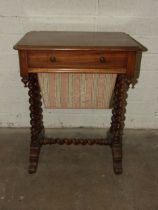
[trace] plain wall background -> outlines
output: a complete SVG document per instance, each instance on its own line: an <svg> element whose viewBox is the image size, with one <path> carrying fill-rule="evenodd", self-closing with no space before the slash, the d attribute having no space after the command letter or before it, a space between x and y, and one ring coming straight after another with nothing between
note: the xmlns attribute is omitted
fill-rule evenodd
<svg viewBox="0 0 158 210"><path fill-rule="evenodd" d="M126 127L131 128L158 128L158 0L118 0L114 1L110 0L25 0L0 0L0 126L17 127L22 127L29 126L29 117L27 88L24 89L19 73L19 68L17 51L12 49L13 45L27 32L31 30L51 30L96 31L119 31L128 33L143 44L148 48L148 52L144 53L142 59L141 72L139 81L134 90L132 88L129 92L126 120ZM111 110L45 110L44 115L45 127L77 127L81 126L96 127L108 127L110 123Z"/></svg>

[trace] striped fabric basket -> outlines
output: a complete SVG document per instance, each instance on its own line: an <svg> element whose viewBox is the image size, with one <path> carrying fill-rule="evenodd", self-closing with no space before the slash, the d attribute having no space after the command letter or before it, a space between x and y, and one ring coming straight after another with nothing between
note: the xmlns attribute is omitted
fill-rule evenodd
<svg viewBox="0 0 158 210"><path fill-rule="evenodd" d="M117 74L98 74L64 73L39 73L38 78L41 90L45 108L51 109L53 108L58 109L62 108L63 109L106 109L110 108L110 103L115 84Z"/></svg>

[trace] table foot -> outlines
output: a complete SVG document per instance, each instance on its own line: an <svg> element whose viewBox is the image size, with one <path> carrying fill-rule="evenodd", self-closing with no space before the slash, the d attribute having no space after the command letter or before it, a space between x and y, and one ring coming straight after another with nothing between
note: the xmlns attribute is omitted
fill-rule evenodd
<svg viewBox="0 0 158 210"><path fill-rule="evenodd" d="M120 160L115 160L114 159L113 164L114 173L118 175L121 174L122 174L123 170L122 167L122 161Z"/></svg>
<svg viewBox="0 0 158 210"><path fill-rule="evenodd" d="M37 167L37 163L36 162L32 162L32 164L31 162L28 169L28 173L31 174L36 173Z"/></svg>
<svg viewBox="0 0 158 210"><path fill-rule="evenodd" d="M117 174L122 174L123 169L122 168L122 146L120 145L116 147L114 146L112 146L112 151L113 161L113 165L114 173Z"/></svg>
<svg viewBox="0 0 158 210"><path fill-rule="evenodd" d="M40 149L39 147L31 147L30 149L29 164L28 172L31 174L36 172L38 164L39 159Z"/></svg>

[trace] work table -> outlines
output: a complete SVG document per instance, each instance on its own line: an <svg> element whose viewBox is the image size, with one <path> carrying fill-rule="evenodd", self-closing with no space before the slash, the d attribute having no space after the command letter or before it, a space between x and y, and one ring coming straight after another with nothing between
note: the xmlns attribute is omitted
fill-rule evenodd
<svg viewBox="0 0 158 210"><path fill-rule="evenodd" d="M118 174L122 173L122 138L125 116L125 111L127 92L130 84L136 84L135 74L139 70L142 52L147 50L146 48L127 34L118 32L64 32L42 31L33 31L26 34L14 47L19 52L20 74L24 83L29 89L29 94L31 125L30 163L29 169L29 173L36 172L41 145L48 144L90 144L110 145L112 149L114 172ZM42 91L42 81L44 85L47 82L51 88L48 92L51 97L52 101L48 106L54 108L107 108L110 102L104 104L105 98L101 96L108 94L112 99L112 120L107 139L95 139L91 140L85 139L49 139L45 136L42 113L41 92L43 97L46 91ZM111 91L108 89L107 84L111 85ZM70 92L70 80L72 83ZM55 99L59 102L54 104ZM86 94L90 92L90 96ZM70 95L73 98L70 100ZM93 105L88 101L93 102ZM87 92L86 88L90 91Z"/></svg>

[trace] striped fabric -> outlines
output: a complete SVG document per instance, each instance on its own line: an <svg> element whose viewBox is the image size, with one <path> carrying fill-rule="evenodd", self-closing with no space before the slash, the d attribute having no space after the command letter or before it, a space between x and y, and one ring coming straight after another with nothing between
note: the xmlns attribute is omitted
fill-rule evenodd
<svg viewBox="0 0 158 210"><path fill-rule="evenodd" d="M105 109L109 108L111 98L115 84L117 74L90 74L68 73L39 73L38 76L40 86L44 102L45 108L61 108L70 109L68 108L75 109L95 109L99 108L99 109L103 108Z"/></svg>

